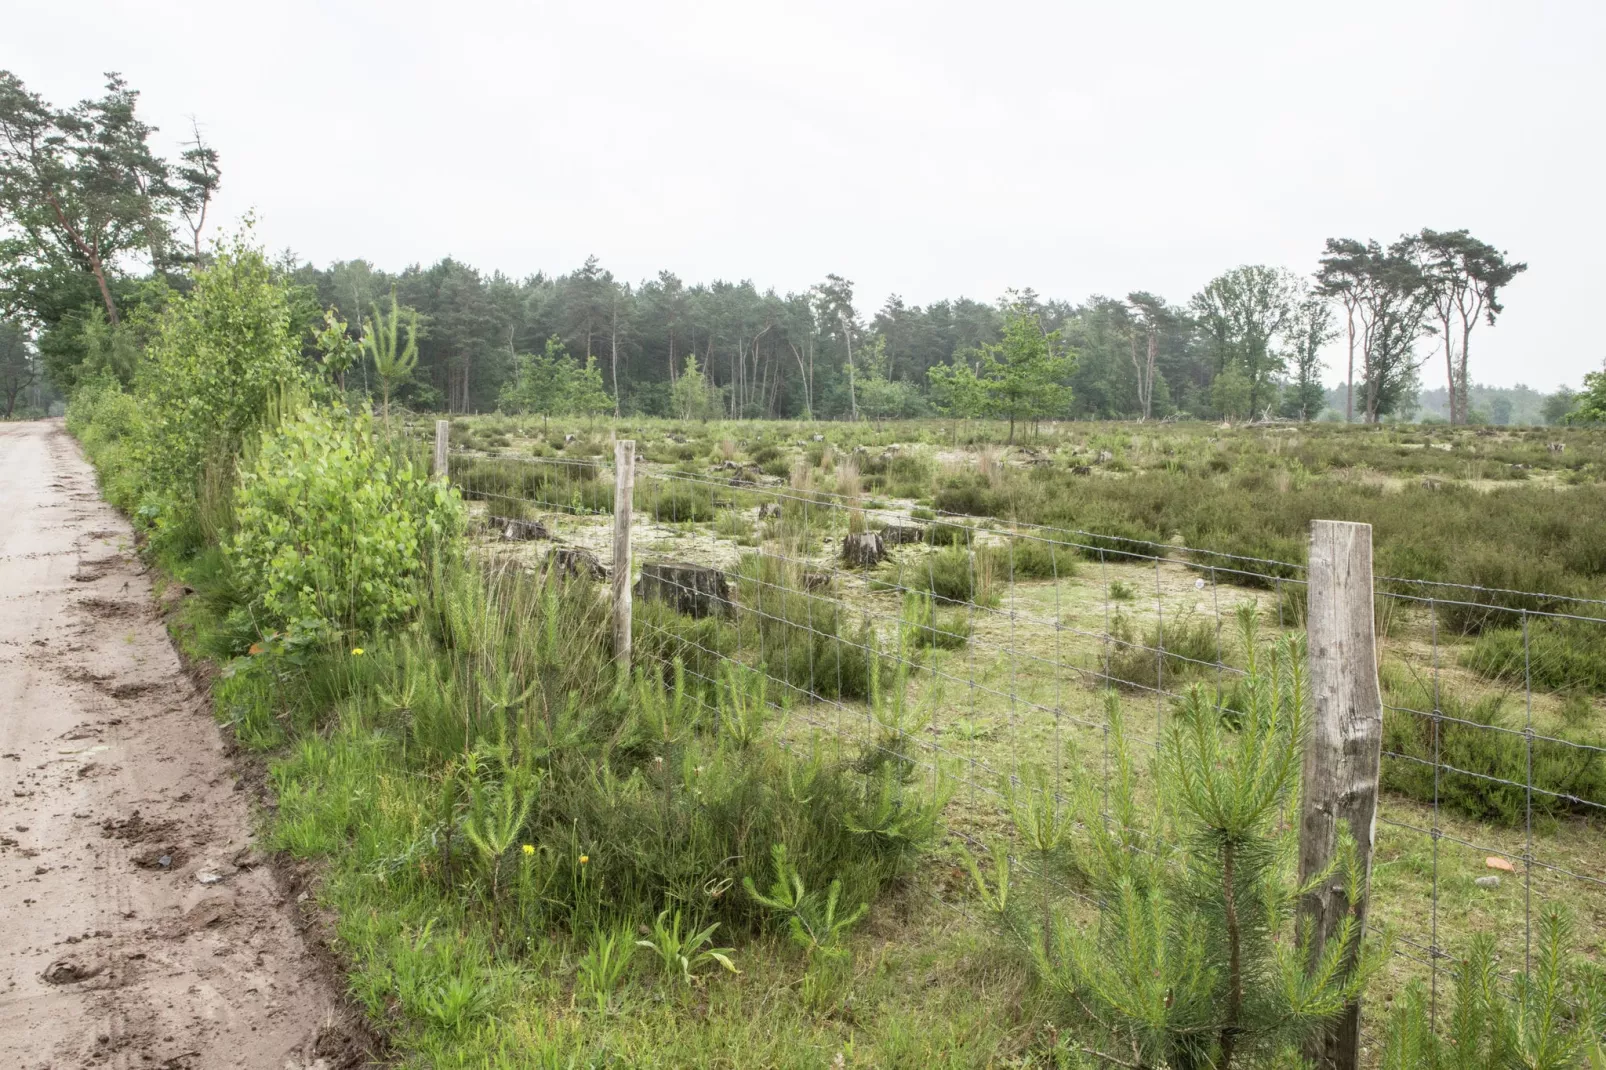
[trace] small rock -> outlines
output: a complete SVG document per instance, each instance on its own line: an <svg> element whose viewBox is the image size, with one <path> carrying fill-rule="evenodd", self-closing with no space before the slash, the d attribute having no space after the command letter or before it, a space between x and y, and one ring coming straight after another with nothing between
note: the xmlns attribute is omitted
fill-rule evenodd
<svg viewBox="0 0 1606 1070"><path fill-rule="evenodd" d="M1492 875L1476 878L1474 883L1477 887L1488 889L1497 888L1500 884L1500 877Z"/></svg>
<svg viewBox="0 0 1606 1070"><path fill-rule="evenodd" d="M196 876L196 880L203 885L211 885L216 884L222 881L223 877L216 872L208 871L199 871Z"/></svg>
<svg viewBox="0 0 1606 1070"><path fill-rule="evenodd" d="M1514 867L1512 863L1504 858L1497 856L1487 856L1485 862L1487 868L1508 872L1514 872Z"/></svg>

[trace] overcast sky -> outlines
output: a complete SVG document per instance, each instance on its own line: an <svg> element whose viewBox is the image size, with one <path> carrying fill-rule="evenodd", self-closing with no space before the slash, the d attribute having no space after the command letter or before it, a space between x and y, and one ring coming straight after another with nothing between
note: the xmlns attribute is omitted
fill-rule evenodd
<svg viewBox="0 0 1606 1070"><path fill-rule="evenodd" d="M1326 236L1391 239L1406 230L1464 228L1531 265L1507 292L1505 317L1473 335L1473 378L1550 389L1602 364L1599 300L1606 217L1601 206L1606 73L1606 5L1596 0L1353 0L1343 3L986 3L540 2L239 3L9 0L0 63L59 106L98 91L103 70L122 71L172 152L195 116L223 157L225 219L255 208L263 241L321 264L360 256L390 270L447 255L514 275L569 271L593 253L621 279L640 280L668 267L690 282L749 277L762 288L803 289L832 271L854 280L861 310L870 313L892 292L915 304L958 295L990 301L1012 286L1071 300L1144 288L1183 302L1216 272L1247 262L1311 271ZM1438 360L1424 369L1425 386L1441 385Z"/></svg>

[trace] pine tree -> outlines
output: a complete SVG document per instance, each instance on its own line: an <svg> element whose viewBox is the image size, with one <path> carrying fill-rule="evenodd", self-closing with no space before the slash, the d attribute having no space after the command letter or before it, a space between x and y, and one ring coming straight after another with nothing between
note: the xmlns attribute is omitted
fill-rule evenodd
<svg viewBox="0 0 1606 1070"><path fill-rule="evenodd" d="M1071 808L1060 803L1046 780L1012 792L1014 820L1034 859L1034 873L1010 875L1008 860L996 857L992 883L973 867L986 902L1029 949L1040 977L1092 1049L1126 1065L1177 1070L1225 1070L1232 1066L1296 1064L1301 1044L1357 997L1380 961L1375 949L1351 959L1361 940L1361 925L1352 919L1311 963L1300 951L1294 909L1303 890L1297 882L1297 816L1305 702L1302 642L1280 638L1268 654L1259 648L1253 607L1239 615L1248 672L1223 709L1222 696L1197 685L1185 695L1164 734L1149 777L1140 777L1116 698L1109 699L1112 763L1107 804L1099 785L1085 785ZM1310 882L1341 880L1350 886L1350 902L1360 899L1352 839L1345 835L1339 862ZM1096 919L1083 928L1054 889L1080 885L1098 905Z"/></svg>

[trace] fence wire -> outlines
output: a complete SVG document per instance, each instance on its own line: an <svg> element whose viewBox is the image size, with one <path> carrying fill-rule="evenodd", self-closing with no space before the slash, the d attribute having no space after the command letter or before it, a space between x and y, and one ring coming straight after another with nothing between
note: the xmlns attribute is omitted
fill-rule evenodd
<svg viewBox="0 0 1606 1070"><path fill-rule="evenodd" d="M921 776L958 782L943 829L971 849L1008 832L1007 795L1027 778L1047 777L1063 806L1093 776L1108 807L1112 730L1104 696L1119 694L1128 739L1158 748L1171 709L1190 685L1203 683L1224 709L1245 669L1233 617L1244 606L1272 636L1303 629L1306 579L1302 563L879 503L849 489L818 490L801 474L787 484L732 465L725 479L646 466L638 456L631 542L637 573L636 658L681 662L687 675L713 689L726 662L763 668L790 720L786 744L872 751L891 738L916 749ZM1476 932L1493 933L1507 962L1531 962L1536 911L1548 900L1568 904L1597 939L1606 926L1606 856L1599 833L1606 798L1606 600L1379 576L1374 592L1384 710L1383 765L1370 914L1391 936L1397 965L1382 982L1392 990L1412 978L1426 982L1434 1025L1442 1028L1452 961ZM449 466L485 538L537 565L543 542L611 564L612 465L588 460L487 456L456 451ZM870 691L895 681L930 715L893 726L877 722ZM937 897L963 910L962 894Z"/></svg>

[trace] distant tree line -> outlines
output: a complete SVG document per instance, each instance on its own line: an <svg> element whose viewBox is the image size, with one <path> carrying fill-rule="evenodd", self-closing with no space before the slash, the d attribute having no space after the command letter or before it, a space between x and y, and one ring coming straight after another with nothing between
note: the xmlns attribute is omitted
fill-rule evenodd
<svg viewBox="0 0 1606 1070"><path fill-rule="evenodd" d="M804 291L781 293L748 280L689 283L668 270L636 283L618 278L593 257L571 272L515 278L450 259L389 273L359 258L318 268L284 255L277 268L295 284L308 361L321 362L341 387L421 409L743 417L890 418L945 414L1033 421L1048 418L1331 418L1322 355L1337 341L1344 360L1341 418L1362 421L1408 418L1416 411L1429 361L1442 361L1442 414L1453 423L1498 415L1476 407L1469 354L1475 328L1496 322L1504 290L1526 267L1464 231L1422 231L1391 243L1330 238L1312 276L1255 264L1225 271L1180 304L1144 290L1072 303L1021 289L989 302L960 297L917 306L894 294L875 308L861 303L851 280L833 274ZM221 177L219 158L196 131L177 160L164 160L149 147L153 131L136 116L137 94L112 74L103 96L60 111L0 71L0 313L20 343L0 346L0 402L43 375L65 392L86 376L130 377L154 310L189 285L187 267L208 256L202 230ZM381 370L375 330L405 324L405 361Z"/></svg>

